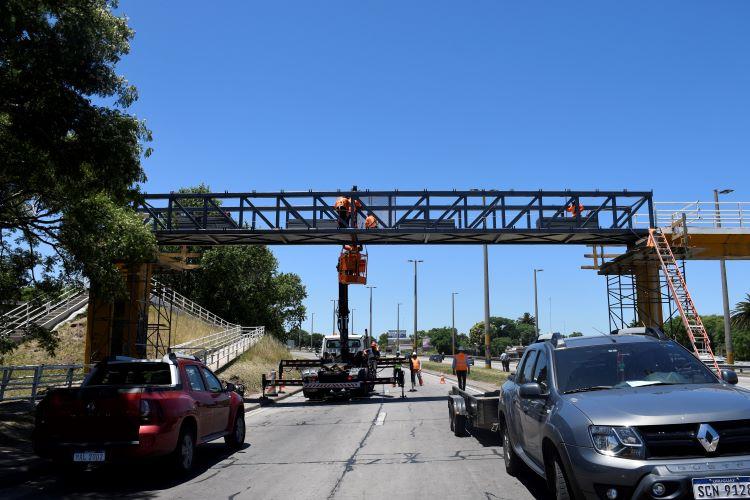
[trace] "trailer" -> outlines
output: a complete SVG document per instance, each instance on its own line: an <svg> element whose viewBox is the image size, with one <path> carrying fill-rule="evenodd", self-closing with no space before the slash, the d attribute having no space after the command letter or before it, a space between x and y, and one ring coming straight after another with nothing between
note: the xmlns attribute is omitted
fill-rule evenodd
<svg viewBox="0 0 750 500"><path fill-rule="evenodd" d="M280 360L278 371L279 377L272 379L262 376L263 399L266 399L266 388L271 387L280 387L291 386L302 387L304 396L308 399L315 400L320 400L328 398L347 399L353 397L367 397L374 389L376 385L385 384L396 384L403 388L404 380L402 365L408 362L405 357L381 357L371 359L361 367L351 363L330 361L322 359L312 359Z"/></svg>
<svg viewBox="0 0 750 500"><path fill-rule="evenodd" d="M462 437L470 434L473 429L479 429L497 433L500 428L499 410L500 390L491 391L480 394L472 394L453 386L448 396L450 427L456 437Z"/></svg>

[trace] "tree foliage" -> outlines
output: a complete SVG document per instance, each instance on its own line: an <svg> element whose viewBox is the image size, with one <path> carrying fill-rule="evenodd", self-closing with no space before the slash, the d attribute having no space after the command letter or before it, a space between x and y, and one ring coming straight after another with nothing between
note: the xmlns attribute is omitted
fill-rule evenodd
<svg viewBox="0 0 750 500"><path fill-rule="evenodd" d="M535 327L523 316L517 320L508 318L491 316L490 319L490 329L491 347L494 351L492 340L500 338L507 338L512 343L508 345L525 345L531 342L535 339L536 335ZM474 324L471 328L469 334L471 346L475 345L484 346L485 341L484 336L484 321Z"/></svg>
<svg viewBox="0 0 750 500"><path fill-rule="evenodd" d="M745 300L738 302L731 314L732 325L741 329L750 330L750 294L746 294Z"/></svg>
<svg viewBox="0 0 750 500"><path fill-rule="evenodd" d="M0 4L0 172L0 288L2 300L19 300L22 288L43 281L54 281L53 274L61 269L72 275L85 275L104 296L124 293L124 288L115 268L115 262L133 262L153 259L155 247L153 238L128 204L137 194L135 185L146 180L140 158L150 153L143 145L151 139L145 124L125 111L137 98L136 89L114 70L116 65L128 51L133 34L125 18L114 15L115 2L105 0L7 0ZM53 254L45 256L44 245L51 247Z"/></svg>

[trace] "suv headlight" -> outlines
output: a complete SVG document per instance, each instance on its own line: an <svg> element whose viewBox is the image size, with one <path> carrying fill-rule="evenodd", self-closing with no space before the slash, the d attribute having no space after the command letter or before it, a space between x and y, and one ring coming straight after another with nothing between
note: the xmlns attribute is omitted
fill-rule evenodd
<svg viewBox="0 0 750 500"><path fill-rule="evenodd" d="M589 430L595 450L604 455L622 458L639 459L645 458L645 448L642 440L637 431L633 427L610 426L595 426L589 426Z"/></svg>

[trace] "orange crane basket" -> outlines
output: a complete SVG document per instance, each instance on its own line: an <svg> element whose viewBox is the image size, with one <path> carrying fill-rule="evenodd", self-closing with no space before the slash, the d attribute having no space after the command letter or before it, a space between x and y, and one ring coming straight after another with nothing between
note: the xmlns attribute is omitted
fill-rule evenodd
<svg viewBox="0 0 750 500"><path fill-rule="evenodd" d="M361 252L356 249L349 249L345 248L341 252L338 265L339 279L339 283L344 284L366 284L367 280L367 254Z"/></svg>

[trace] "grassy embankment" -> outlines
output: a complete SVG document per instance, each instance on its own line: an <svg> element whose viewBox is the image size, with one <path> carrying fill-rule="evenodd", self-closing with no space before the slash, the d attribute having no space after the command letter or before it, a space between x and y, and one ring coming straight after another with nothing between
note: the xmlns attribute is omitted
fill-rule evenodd
<svg viewBox="0 0 750 500"><path fill-rule="evenodd" d="M220 378L231 382L244 384L246 388L245 394L248 395L261 392L261 375L277 369L280 359L292 359L291 355L286 347L274 337L266 335L258 342L233 363L220 372Z"/></svg>
<svg viewBox="0 0 750 500"><path fill-rule="evenodd" d="M507 380L508 373L499 370L473 366L468 377L468 381L474 380L491 383L500 386ZM422 361L422 367L427 370L448 375L452 375L452 365L428 361Z"/></svg>
<svg viewBox="0 0 750 500"><path fill-rule="evenodd" d="M84 314L59 327L57 331L60 341L54 357L50 357L35 341L24 344L13 352L0 357L0 365L27 365L50 364L82 364L86 326L86 318ZM171 319L172 335L171 344L173 345L221 331L222 327L211 325L187 314L174 312ZM157 322L158 319L153 308L150 312L150 322Z"/></svg>

